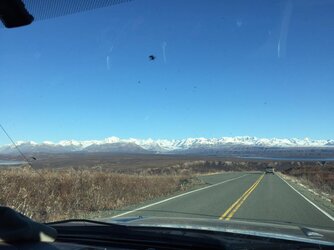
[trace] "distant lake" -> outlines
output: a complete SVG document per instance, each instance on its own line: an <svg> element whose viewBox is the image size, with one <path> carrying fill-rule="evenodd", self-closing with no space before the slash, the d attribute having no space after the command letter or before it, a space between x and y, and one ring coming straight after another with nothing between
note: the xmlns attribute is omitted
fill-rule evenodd
<svg viewBox="0 0 334 250"><path fill-rule="evenodd" d="M280 161L305 161L303 162L310 161L334 161L334 158L316 158L308 157L310 158L306 158L282 157L263 157L253 156L255 157L250 156L248 157L237 157L240 159L246 159L263 160Z"/></svg>
<svg viewBox="0 0 334 250"><path fill-rule="evenodd" d="M22 161L8 160L0 160L0 166L13 166L25 164L27 162Z"/></svg>

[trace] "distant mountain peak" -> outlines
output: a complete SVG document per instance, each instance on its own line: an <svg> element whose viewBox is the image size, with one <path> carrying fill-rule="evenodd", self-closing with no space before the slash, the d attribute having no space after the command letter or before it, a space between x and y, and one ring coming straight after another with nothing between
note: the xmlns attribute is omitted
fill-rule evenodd
<svg viewBox="0 0 334 250"><path fill-rule="evenodd" d="M181 139L177 140L159 139L155 140L150 138L146 139L139 139L133 138L123 139L113 136L100 140L86 140L82 141L74 140L63 140L57 143L50 141L46 141L39 143L32 141L19 141L16 143L23 152L71 152L75 151L94 152L118 152L141 153L153 152L156 153L167 153L193 150L197 151L204 150L225 149L229 147L246 147L289 148L293 147L298 148L308 148L312 147L316 148L323 147L334 147L334 140L315 140L308 138L301 139L295 138L286 139L286 138L281 139L277 138L260 138L249 136L223 137L219 138L206 138L202 137ZM0 153L9 153L16 150L13 145L0 146Z"/></svg>

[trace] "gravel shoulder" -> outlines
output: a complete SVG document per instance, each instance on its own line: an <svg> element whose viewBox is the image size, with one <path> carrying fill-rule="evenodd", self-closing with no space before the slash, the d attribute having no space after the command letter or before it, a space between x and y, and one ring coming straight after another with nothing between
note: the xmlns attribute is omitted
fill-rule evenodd
<svg viewBox="0 0 334 250"><path fill-rule="evenodd" d="M321 208L332 216L334 216L334 203L331 202L331 198L330 195L315 189L302 182L300 179L292 176L281 174L283 173L276 173L280 176L285 180L298 191Z"/></svg>

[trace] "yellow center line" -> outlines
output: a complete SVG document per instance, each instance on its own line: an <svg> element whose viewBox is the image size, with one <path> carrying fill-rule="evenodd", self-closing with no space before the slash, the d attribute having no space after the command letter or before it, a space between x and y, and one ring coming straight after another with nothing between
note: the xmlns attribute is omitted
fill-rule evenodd
<svg viewBox="0 0 334 250"><path fill-rule="evenodd" d="M225 212L219 219L224 220L230 220L232 217L240 207L242 204L248 197L251 193L257 186L261 181L264 176L264 174L262 174L249 189L246 190L241 197L228 208Z"/></svg>
<svg viewBox="0 0 334 250"><path fill-rule="evenodd" d="M246 191L237 201L233 203L231 207L229 207L226 211L220 218L220 219L224 219L229 213L240 201L255 185L258 180L250 187L250 188L246 190Z"/></svg>

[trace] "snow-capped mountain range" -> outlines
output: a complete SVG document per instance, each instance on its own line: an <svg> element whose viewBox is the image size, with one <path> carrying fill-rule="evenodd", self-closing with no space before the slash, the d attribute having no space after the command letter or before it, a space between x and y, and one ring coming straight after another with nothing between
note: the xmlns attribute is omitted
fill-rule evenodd
<svg viewBox="0 0 334 250"><path fill-rule="evenodd" d="M237 137L205 138L191 138L176 140L158 139L160 140L146 139L134 139L136 138L123 139L116 137L111 137L101 140L88 140L84 141L70 140L64 140L57 143L46 141L39 143L32 141L18 141L16 144L22 152L76 152L80 151L87 152L107 152L130 153L169 153L216 150L240 147L255 148L305 148L334 147L334 140L313 140L308 138L302 139L294 139L261 138L245 136L239 136ZM4 145L0 147L0 153L12 153L16 151L15 146L13 145Z"/></svg>

